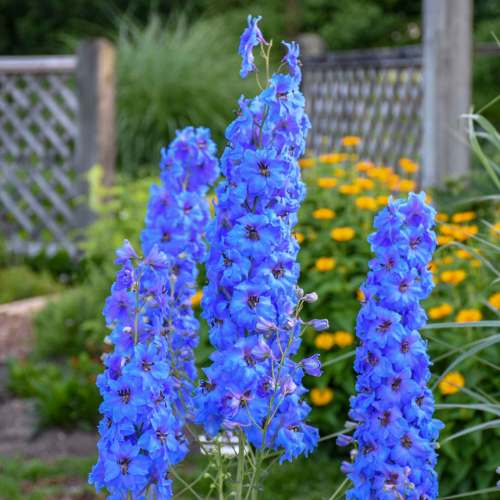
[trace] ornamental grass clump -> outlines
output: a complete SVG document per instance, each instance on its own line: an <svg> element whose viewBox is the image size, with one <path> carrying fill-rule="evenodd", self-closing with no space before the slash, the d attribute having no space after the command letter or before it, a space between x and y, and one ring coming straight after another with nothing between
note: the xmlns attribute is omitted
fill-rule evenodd
<svg viewBox="0 0 500 500"><path fill-rule="evenodd" d="M215 148L207 130L189 127L179 132L167 151L162 149L161 185L152 187L145 225L141 238L145 258L140 258L128 242L118 251L116 263L121 266L104 309L107 324L112 330L109 339L115 350L104 356L105 372L98 377L97 384L104 400L99 409L103 417L99 426L98 461L91 472L90 481L97 489L106 488L112 498L170 498L172 494L169 469L183 459L188 451L186 425L192 418L192 394L196 376L193 350L198 342L198 322L193 315L191 299L195 291L197 272L196 265L205 258L205 249L201 230L208 221L209 213L205 197L208 187L218 175L218 163L214 156Z"/></svg>
<svg viewBox="0 0 500 500"><path fill-rule="evenodd" d="M430 375L426 343L417 331L425 325L426 315L419 302L429 295L433 287L432 276L428 268L437 242L433 231L435 210L425 203L425 194L410 193L408 199L392 200L376 217L374 223L376 231L368 238L375 256L369 263L370 272L362 288L365 299L357 319L356 332L361 344L356 351L355 370L358 375L356 383L356 396L351 399L350 418L357 423L354 435L355 448L352 453L352 461L343 463L343 470L354 484L347 494L348 499L364 500L368 498L387 499L435 499L438 492L437 476L434 470L437 458L435 446L442 423L432 418L434 407L433 395L427 387ZM347 444L350 439L342 435L338 444Z"/></svg>
<svg viewBox="0 0 500 500"><path fill-rule="evenodd" d="M298 245L292 233L305 192L297 159L304 153L306 134L311 125L304 109L304 98L299 88L301 77L298 58L298 46L294 43L284 43L287 50L282 66L288 66L288 73L268 75L269 54L272 43L265 40L258 26L259 18L248 18L248 27L241 36L240 53L243 59L241 77L256 69L253 56L253 48L259 45L266 64L266 85L254 99L240 98L238 117L226 129L227 145L221 159L222 182L218 185L214 219L208 230L210 250L206 265L208 284L204 289L203 310L210 327L210 340L215 348L197 399L199 407L198 418L210 436L215 436L219 431L236 433L240 440L239 450L243 449L245 439L256 449L249 489L258 484L259 468L263 460L275 449L281 454L280 460L291 460L301 454L308 454L316 447L319 432L304 422L311 408L303 399L306 390L302 384L304 373L317 376L321 373L318 355L296 362L292 358L297 352L301 342L300 335L304 326L298 315L304 302L317 300L316 294L304 294L296 285L300 269L296 261ZM310 324L317 329L324 329L328 324L317 319Z"/></svg>

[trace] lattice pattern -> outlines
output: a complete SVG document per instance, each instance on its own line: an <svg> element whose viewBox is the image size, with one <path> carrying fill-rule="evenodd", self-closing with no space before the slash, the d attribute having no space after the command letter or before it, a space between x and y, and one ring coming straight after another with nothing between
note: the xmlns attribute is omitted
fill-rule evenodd
<svg viewBox="0 0 500 500"><path fill-rule="evenodd" d="M305 64L303 89L312 126L308 146L311 153L316 154L338 150L341 137L347 135L357 135L363 139L359 150L360 157L389 165L395 165L400 157L405 156L415 159L420 157L422 129L422 75L420 64L410 60L406 64L396 60L393 64L383 64L369 59L358 62L345 60L338 63L328 61Z"/></svg>
<svg viewBox="0 0 500 500"><path fill-rule="evenodd" d="M75 144L77 136L77 121L78 103L75 91L74 75L72 71L42 72L2 72L0 66L0 224L10 247L17 252L37 252L43 247L50 251L62 246L72 254L75 250L70 233L77 224L77 205L80 187L74 167Z"/></svg>

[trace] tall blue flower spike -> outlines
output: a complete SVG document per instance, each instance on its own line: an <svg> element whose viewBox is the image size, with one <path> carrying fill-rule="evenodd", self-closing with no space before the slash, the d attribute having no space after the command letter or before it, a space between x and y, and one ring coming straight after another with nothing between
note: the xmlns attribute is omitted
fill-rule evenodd
<svg viewBox="0 0 500 500"><path fill-rule="evenodd" d="M361 344L356 351L354 368L357 373L356 396L351 398L350 418L357 423L353 438L357 447L351 452L353 462L344 462L342 468L354 485L347 493L347 499L364 500L370 498L381 500L400 498L411 500L434 500L438 493L438 481L434 469L437 458L435 444L443 424L433 418L434 404L432 393L427 387L430 375L426 343L417 331L425 325L426 315L419 303L429 295L433 287L431 272L427 269L437 242L433 231L435 210L425 203L425 194L410 193L408 199L392 200L375 218L374 224L376 231L368 238L376 258L370 261L367 279L362 288L365 298L357 319L356 332ZM337 442L342 446L347 444L352 440L342 435Z"/></svg>
<svg viewBox="0 0 500 500"><path fill-rule="evenodd" d="M215 349L197 397L198 410L197 419L211 437L221 431L241 430L255 447L284 451L280 460L291 460L300 454L312 451L318 442L318 431L304 422L311 408L302 399L306 391L302 384L303 374L320 375L319 361L315 358L296 363L292 358L299 348L302 324L298 316L297 306L301 307L303 300L296 286L300 270L296 260L299 247L292 234L305 189L300 177L298 159L304 152L306 134L311 125L304 109L304 98L299 88L300 76L297 44L287 44L288 52L284 59L289 68L289 74L273 74L266 88L253 99L239 98L239 114L226 130L227 145L221 159L222 182L218 185L214 219L207 232L210 249L207 265L208 285L204 288L203 310L210 327L209 338ZM240 48L243 77L253 65L252 49L259 43L267 44L257 26L258 18L249 18L249 26L242 35Z"/></svg>
<svg viewBox="0 0 500 500"><path fill-rule="evenodd" d="M218 175L218 163L215 157L215 146L206 130L189 127L179 132L169 148L162 151L161 172L161 185L152 187L144 229L141 236L145 258L140 258L127 241L117 253L116 263L121 266L103 312L108 326L112 329L108 339L115 349L104 357L105 372L96 379L103 398L100 410L103 417L99 426L98 460L88 479L97 489L106 488L113 500L131 497L135 499L171 498L173 491L168 469L182 460L188 451L188 441L185 435L185 424L193 417L192 394L196 376L193 349L198 341L198 323L193 314L191 300L196 284L197 264L204 259L206 253L202 231L209 219L208 205L205 197L209 186Z"/></svg>

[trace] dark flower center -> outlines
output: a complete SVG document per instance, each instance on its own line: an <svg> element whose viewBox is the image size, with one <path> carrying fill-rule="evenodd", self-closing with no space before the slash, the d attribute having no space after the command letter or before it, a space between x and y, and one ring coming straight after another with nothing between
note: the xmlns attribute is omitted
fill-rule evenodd
<svg viewBox="0 0 500 500"><path fill-rule="evenodd" d="M257 230L254 226L250 225L246 225L248 226L245 226L246 233L246 237L251 240L253 241L257 241L261 239Z"/></svg>
<svg viewBox="0 0 500 500"><path fill-rule="evenodd" d="M421 242L421 237L417 237L410 240L410 248L414 249L413 250L418 247L418 246Z"/></svg>
<svg viewBox="0 0 500 500"><path fill-rule="evenodd" d="M247 300L247 303L250 308L254 309L259 302L259 297L256 295L250 295Z"/></svg>
<svg viewBox="0 0 500 500"><path fill-rule="evenodd" d="M169 242L171 240L171 236L170 233L166 232L164 232L162 236L162 240L165 242Z"/></svg>
<svg viewBox="0 0 500 500"><path fill-rule="evenodd" d="M378 331L384 333L385 333L390 329L392 325L392 321L390 319L386 319L382 321L377 328Z"/></svg>
<svg viewBox="0 0 500 500"><path fill-rule="evenodd" d="M401 440L401 441L402 446L409 450L412 446L412 441L410 437L411 436L405 435Z"/></svg>
<svg viewBox="0 0 500 500"><path fill-rule="evenodd" d="M145 359L142 362L142 369L147 372L151 371L152 367L154 363Z"/></svg>
<svg viewBox="0 0 500 500"><path fill-rule="evenodd" d="M268 165L263 162L264 161L259 161L258 164L259 171L260 175L264 176L265 177L269 177L270 175L270 171Z"/></svg>
<svg viewBox="0 0 500 500"><path fill-rule="evenodd" d="M424 398L423 394L422 396L417 397L415 401L416 401L416 403L419 407L423 404Z"/></svg>
<svg viewBox="0 0 500 500"><path fill-rule="evenodd" d="M362 450L364 455L368 455L366 454L373 452L375 450L375 446L374 448L373 444L367 444L369 445L365 445Z"/></svg>
<svg viewBox="0 0 500 500"><path fill-rule="evenodd" d="M391 385L392 390L396 392L397 391L399 391L401 384L401 378L397 377L399 378L394 379L394 380Z"/></svg>
<svg viewBox="0 0 500 500"><path fill-rule="evenodd" d="M167 434L164 432L158 429L156 432L156 436L159 441L163 444L165 443L167 438Z"/></svg>
<svg viewBox="0 0 500 500"><path fill-rule="evenodd" d="M284 274L285 273L284 266L281 264L279 264L273 268L272 273L275 279L277 279L281 278Z"/></svg>
<svg viewBox="0 0 500 500"><path fill-rule="evenodd" d="M399 291L403 293L405 293L409 288L409 284L406 282L401 282L399 286Z"/></svg>
<svg viewBox="0 0 500 500"><path fill-rule="evenodd" d="M130 400L131 394L131 392L130 388L119 389L118 393L123 403L127 404Z"/></svg>
<svg viewBox="0 0 500 500"><path fill-rule="evenodd" d="M390 422L391 412L387 410L383 413L382 417L379 417L380 422L383 427L384 427L388 426Z"/></svg>
<svg viewBox="0 0 500 500"><path fill-rule="evenodd" d="M410 345L408 341L406 340L404 340L401 344L401 351L402 353L406 353L409 352L410 348Z"/></svg>
<svg viewBox="0 0 500 500"><path fill-rule="evenodd" d="M388 259L385 265L385 267L387 270L391 270L394 267L395 263L394 259L392 257Z"/></svg>
<svg viewBox="0 0 500 500"><path fill-rule="evenodd" d="M215 384L209 381L203 380L202 379L201 384L202 390L205 392L210 392L215 389Z"/></svg>
<svg viewBox="0 0 500 500"><path fill-rule="evenodd" d="M368 363L372 366L373 366L377 365L379 360L377 356L374 354L370 352L369 352L367 356Z"/></svg>
<svg viewBox="0 0 500 500"><path fill-rule="evenodd" d="M248 366L255 366L256 363L255 360L251 354L252 353L246 353L245 352L244 359Z"/></svg>
<svg viewBox="0 0 500 500"><path fill-rule="evenodd" d="M124 475L128 474L128 468L131 460L128 458L121 458L118 462L119 465L121 470L122 475Z"/></svg>

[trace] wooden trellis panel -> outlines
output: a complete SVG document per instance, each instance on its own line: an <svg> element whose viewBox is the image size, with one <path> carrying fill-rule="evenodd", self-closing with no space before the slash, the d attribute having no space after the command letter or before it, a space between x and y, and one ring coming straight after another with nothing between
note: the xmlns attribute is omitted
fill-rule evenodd
<svg viewBox="0 0 500 500"><path fill-rule="evenodd" d="M85 172L96 163L103 165L106 181L111 182L114 163L114 47L104 39L84 41L74 56L22 57L0 57L0 237L10 250L20 253L36 253L43 249L50 253L62 248L72 255L76 253L76 235L89 219L86 197Z"/></svg>
<svg viewBox="0 0 500 500"><path fill-rule="evenodd" d="M382 49L329 54L320 60L305 60L303 90L306 98L307 108L312 124L308 145L309 153L316 154L339 150L341 138L346 135L356 135L363 139L358 150L360 157L389 165L396 165L399 158L406 156L416 159L420 157L422 137L422 96L423 92L420 47L406 47L402 49Z"/></svg>
<svg viewBox="0 0 500 500"><path fill-rule="evenodd" d="M75 148L78 132L78 102L75 86L76 57L71 57L45 58L1 58L0 63L0 222L3 234L12 250L31 253L39 251L43 245L49 252L60 246L71 253L75 251L70 232L76 226L78 210L77 202L79 193L74 162Z"/></svg>

